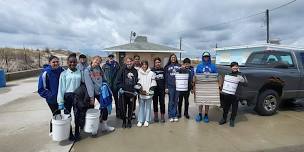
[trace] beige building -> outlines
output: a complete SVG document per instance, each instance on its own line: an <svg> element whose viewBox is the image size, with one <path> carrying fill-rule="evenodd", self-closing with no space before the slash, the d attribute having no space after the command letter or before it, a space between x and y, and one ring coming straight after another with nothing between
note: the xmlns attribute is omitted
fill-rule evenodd
<svg viewBox="0 0 304 152"><path fill-rule="evenodd" d="M150 66L152 67L154 58L159 57L161 58L163 66L168 62L169 57L172 53L176 53L177 56L179 56L179 53L183 53L183 50L179 50L179 49L166 46L148 42L147 37L143 36L137 36L134 41L133 43L126 44L112 47L103 49L107 52L112 53L116 56L114 57L120 62L118 63L123 63L123 59L127 56L131 56L132 57L135 55L139 55L141 59L142 60L146 60L148 61Z"/></svg>

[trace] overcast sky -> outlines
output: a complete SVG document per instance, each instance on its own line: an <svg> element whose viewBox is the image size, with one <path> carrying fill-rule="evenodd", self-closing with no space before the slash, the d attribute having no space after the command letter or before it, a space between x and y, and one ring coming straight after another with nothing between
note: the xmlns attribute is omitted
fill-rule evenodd
<svg viewBox="0 0 304 152"><path fill-rule="evenodd" d="M208 0L144 0L123 0L119 1L111 0L0 0L0 47L4 47L57 48L76 50L101 50L104 48L124 44L129 42L129 36L131 31L135 31L138 35L143 35L148 36L149 41L179 48L179 36L183 38L182 48L190 52L195 55L199 50L213 48L217 42L219 47L247 44L254 44L266 42L266 34L265 13L247 19L230 22L232 20L265 11L267 9L275 8L292 0L228 0L222 1L218 0L214 1ZM289 5L270 12L270 34L271 38L280 39L282 44L304 46L304 0L299 0ZM218 24L229 21L229 24Z"/></svg>

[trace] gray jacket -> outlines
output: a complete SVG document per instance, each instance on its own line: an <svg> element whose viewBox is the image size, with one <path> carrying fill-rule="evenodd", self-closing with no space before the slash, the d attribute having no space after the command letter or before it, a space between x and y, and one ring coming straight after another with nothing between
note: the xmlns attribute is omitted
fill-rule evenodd
<svg viewBox="0 0 304 152"><path fill-rule="evenodd" d="M100 94L100 88L104 79L104 73L100 66L93 68L90 66L89 66L85 69L84 74L85 83L89 96L89 97L93 97Z"/></svg>

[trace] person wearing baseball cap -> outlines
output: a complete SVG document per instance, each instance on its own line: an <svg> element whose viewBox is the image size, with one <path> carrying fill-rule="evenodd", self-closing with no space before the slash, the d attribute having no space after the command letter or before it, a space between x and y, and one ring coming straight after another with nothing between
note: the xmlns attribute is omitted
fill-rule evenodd
<svg viewBox="0 0 304 152"><path fill-rule="evenodd" d="M202 62L199 64L198 65L196 69L196 73L217 73L217 69L215 65L216 64L211 63L211 56L209 52L203 52L202 57ZM203 109L203 105L200 105L199 108L199 113L196 117L196 121L199 122L203 120L202 113ZM205 105L205 109L204 122L207 123L209 122L208 113L209 109L209 105Z"/></svg>

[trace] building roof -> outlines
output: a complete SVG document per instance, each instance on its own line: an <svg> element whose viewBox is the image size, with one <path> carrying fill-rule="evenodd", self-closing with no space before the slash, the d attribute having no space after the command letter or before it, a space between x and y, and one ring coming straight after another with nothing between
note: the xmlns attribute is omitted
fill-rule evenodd
<svg viewBox="0 0 304 152"><path fill-rule="evenodd" d="M184 52L183 50L179 50L179 49L162 45L148 42L147 39L147 37L143 36L137 36L133 43L125 44L108 48L105 48L104 51L109 52L156 52L167 53Z"/></svg>
<svg viewBox="0 0 304 152"><path fill-rule="evenodd" d="M304 48L302 47L298 47L285 45L273 44L256 44L252 45L243 45L237 46L225 47L219 48L215 48L213 49L217 51L230 50L238 49L255 48L260 48L273 49L290 50L304 50Z"/></svg>

